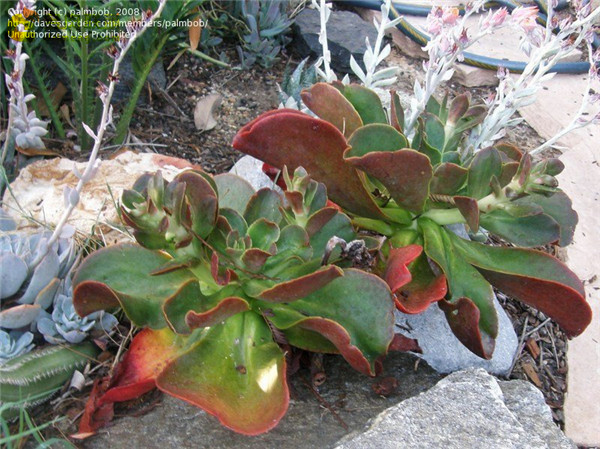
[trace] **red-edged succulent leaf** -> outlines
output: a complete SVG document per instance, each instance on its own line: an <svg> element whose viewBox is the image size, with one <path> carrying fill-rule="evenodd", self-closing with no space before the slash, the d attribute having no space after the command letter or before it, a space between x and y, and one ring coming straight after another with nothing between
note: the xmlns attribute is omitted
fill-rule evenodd
<svg viewBox="0 0 600 449"><path fill-rule="evenodd" d="M469 167L467 186L468 196L476 199L480 199L487 195L491 192L490 181L492 176L501 177L502 165L500 154L496 149L489 147L478 152L473 159Z"/></svg>
<svg viewBox="0 0 600 449"><path fill-rule="evenodd" d="M387 124L387 118L380 99L378 95L372 90L357 84L353 84L345 85L339 82L333 84L348 100L354 107L359 114L364 124L379 123Z"/></svg>
<svg viewBox="0 0 600 449"><path fill-rule="evenodd" d="M431 220L425 218L418 221L424 236L426 253L442 270L446 276L451 297L449 301L439 304L445 313L449 324L453 332L466 347L480 357L488 359L492 356L498 329L498 319L493 302L494 294L491 286L478 271L474 268L458 253L454 249L451 238L445 230Z"/></svg>
<svg viewBox="0 0 600 449"><path fill-rule="evenodd" d="M540 207L543 212L554 219L558 224L560 228L559 246L568 246L572 241L575 229L578 222L578 215L573 209L571 199L563 192L557 192L548 197L543 195L532 193L511 203L512 205L525 206Z"/></svg>
<svg viewBox="0 0 600 449"><path fill-rule="evenodd" d="M306 224L305 228L307 233L309 237L315 234L319 231L330 221L339 213L338 209L331 207L326 207L316 212L310 217Z"/></svg>
<svg viewBox="0 0 600 449"><path fill-rule="evenodd" d="M128 317L135 325L158 329L168 326L162 310L163 303L171 297L195 297L200 294L196 278L188 269L181 269L158 275L151 274L165 265L171 258L167 254L146 249L134 244L125 243L112 246L96 251L85 259L75 274L73 281L74 290L73 301L76 310L82 317L99 310L121 306Z"/></svg>
<svg viewBox="0 0 600 449"><path fill-rule="evenodd" d="M252 223L248 228L247 232L252 240L252 247L261 249L268 251L275 242L279 239L280 233L279 227L274 223L264 218L261 218Z"/></svg>
<svg viewBox="0 0 600 449"><path fill-rule="evenodd" d="M205 238L212 230L216 224L218 209L218 202L216 188L204 173L188 170L176 176L175 180L186 184L186 196L191 214L191 228L200 237Z"/></svg>
<svg viewBox="0 0 600 449"><path fill-rule="evenodd" d="M286 380L286 367L284 355L272 338L270 329L261 317L252 312L245 312L232 317L223 323L211 327L204 338L190 347L186 352L168 364L157 379L157 386L165 392L199 407L218 418L223 425L237 432L248 435L256 435L274 428L287 410L289 401L289 392Z"/></svg>
<svg viewBox="0 0 600 449"><path fill-rule="evenodd" d="M394 248L390 249L388 258L386 264L386 269L383 278L387 283L391 291L394 293L399 289L410 282L413 279L407 265L414 261L422 252L422 246L413 244L399 248Z"/></svg>
<svg viewBox="0 0 600 449"><path fill-rule="evenodd" d="M272 189L266 188L262 188L251 197L244 213L244 218L249 225L260 219L265 219L274 223L279 223L281 220L281 213L280 209L282 205L280 195Z"/></svg>
<svg viewBox="0 0 600 449"><path fill-rule="evenodd" d="M302 100L309 109L322 119L332 124L347 137L363 125L362 119L354 107L344 96L340 91L331 85L326 83L316 83L309 89L302 91L301 96Z"/></svg>
<svg viewBox="0 0 600 449"><path fill-rule="evenodd" d="M214 176L214 180L217 185L219 206L220 209L225 208L233 209L241 215L243 215L250 198L255 194L255 190L249 182L239 176L229 173L225 173Z"/></svg>
<svg viewBox="0 0 600 449"><path fill-rule="evenodd" d="M517 245L527 247L541 246L559 241L561 234L561 229L558 223L549 215L540 213L535 215L514 216L502 210L494 210L494 211L480 215L480 224L491 233L501 237L506 240Z"/></svg>
<svg viewBox="0 0 600 449"><path fill-rule="evenodd" d="M219 265L219 258L217 253L213 251L211 258L211 275L214 281L219 285L223 286L228 285L231 280L236 278L237 276L233 270L223 267Z"/></svg>
<svg viewBox="0 0 600 449"><path fill-rule="evenodd" d="M467 112L469 108L470 104L470 95L466 93L465 94L461 94L455 97L450 104L448 110L448 115L446 123L454 126Z"/></svg>
<svg viewBox="0 0 600 449"><path fill-rule="evenodd" d="M494 145L494 148L499 151L502 158L504 162L514 161L519 162L523 156L523 152L514 145L503 142Z"/></svg>
<svg viewBox="0 0 600 449"><path fill-rule="evenodd" d="M242 128L235 137L233 143L234 148L279 168L287 166L291 171L302 165L314 180L325 183L330 198L346 209L360 215L375 218L384 217L366 189L362 175L353 168L343 162L343 153L347 147L346 140L339 130L328 122L286 109L281 109L264 114Z"/></svg>
<svg viewBox="0 0 600 449"><path fill-rule="evenodd" d="M479 228L479 211L478 202L474 198L462 196L456 196L452 199L454 199L456 205L461 214L465 219L468 225L472 232L477 232Z"/></svg>
<svg viewBox="0 0 600 449"><path fill-rule="evenodd" d="M260 271L267 261L272 255L271 253L260 249L254 248L250 248L243 252L242 257L242 261L247 269L251 272L256 273Z"/></svg>
<svg viewBox="0 0 600 449"><path fill-rule="evenodd" d="M277 284L257 295L258 298L269 302L288 302L297 300L303 298L325 286L337 278L343 276L343 271L338 267L330 265L301 277Z"/></svg>
<svg viewBox="0 0 600 449"><path fill-rule="evenodd" d="M285 331L297 326L303 329L319 333L333 343L342 356L357 370L368 375L376 375L379 358L385 354L393 336L394 317L393 312L394 307L390 292L385 282L376 276L354 269L346 269L343 276L336 279L306 297L287 304L268 303L264 302L259 306L274 326ZM294 340L294 345L307 350L321 351L320 347L312 347L312 341L299 339Z"/></svg>
<svg viewBox="0 0 600 449"><path fill-rule="evenodd" d="M422 251L422 247L418 245L408 245L418 248L418 252L414 249L407 254L411 257L406 258L407 253L398 252L394 248L390 252L390 260L394 257L398 257L398 270L402 270L402 263L410 263L410 276L405 284L401 285L398 283L397 288L393 289L394 294L394 299L397 309L404 313L413 314L421 313L427 309L429 305L444 298L447 292L447 286L446 279L444 275L435 276L430 267L426 256ZM402 280L406 280L405 276Z"/></svg>
<svg viewBox="0 0 600 449"><path fill-rule="evenodd" d="M203 312L198 312L191 310L186 314L185 319L187 325L191 329L209 327L224 321L233 315L250 310L250 305L245 299L233 296L222 299L211 309Z"/></svg>
<svg viewBox="0 0 600 449"><path fill-rule="evenodd" d="M578 277L561 262L550 255L539 251L526 249L487 246L479 243L466 241L455 236L451 236L452 244L466 261L473 265L497 288L552 317L565 331L570 336L578 335L587 327L591 320L591 309L585 298L584 286Z"/></svg>
<svg viewBox="0 0 600 449"><path fill-rule="evenodd" d="M98 401L98 405L115 402L120 402L134 399L156 387L156 379L170 361L176 358L182 351L182 346L177 343L176 334L166 328L161 330L144 329L134 337L127 352L117 368L107 391Z"/></svg>
<svg viewBox="0 0 600 449"><path fill-rule="evenodd" d="M431 183L431 192L435 194L452 195L456 194L462 187L465 183L467 179L468 170L454 163L442 163L435 170Z"/></svg>
<svg viewBox="0 0 600 449"><path fill-rule="evenodd" d="M433 173L432 165L428 157L414 150L408 149L403 149L395 152L372 152L360 157L347 157L347 162L379 180L386 188L398 205L414 212L421 212L429 195L429 186Z"/></svg>
<svg viewBox="0 0 600 449"><path fill-rule="evenodd" d="M358 129L352 134L348 140L350 147L344 154L344 158L361 157L372 152L390 152L402 149L408 147L408 142L405 136L389 125L376 123L374 124L366 125Z"/></svg>
<svg viewBox="0 0 600 449"><path fill-rule="evenodd" d="M519 162L507 162L502 165L502 171L500 177L498 178L501 188L509 184L515 176L519 166Z"/></svg>
<svg viewBox="0 0 600 449"><path fill-rule="evenodd" d="M313 250L313 254L323 254L329 241L332 236L336 236L348 242L356 238L350 218L346 215L338 211L335 215L332 215L331 219L327 220L323 225L319 219L319 226L316 226L316 217L314 223L312 219L320 213L316 212L309 220L307 226L307 232L310 226L310 244ZM332 209L336 208L328 208L322 210Z"/></svg>
<svg viewBox="0 0 600 449"><path fill-rule="evenodd" d="M402 132L404 127L404 111L400 101L399 96L394 89L390 91L391 98L390 119L390 123L397 131Z"/></svg>

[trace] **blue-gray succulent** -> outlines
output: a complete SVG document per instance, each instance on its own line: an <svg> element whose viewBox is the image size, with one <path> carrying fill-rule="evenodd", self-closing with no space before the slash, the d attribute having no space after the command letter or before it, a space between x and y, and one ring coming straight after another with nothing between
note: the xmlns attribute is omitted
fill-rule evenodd
<svg viewBox="0 0 600 449"><path fill-rule="evenodd" d="M34 346L33 341L34 335L30 332L23 332L15 331L7 332L0 330L0 365L4 364L5 362L28 352L32 350Z"/></svg>

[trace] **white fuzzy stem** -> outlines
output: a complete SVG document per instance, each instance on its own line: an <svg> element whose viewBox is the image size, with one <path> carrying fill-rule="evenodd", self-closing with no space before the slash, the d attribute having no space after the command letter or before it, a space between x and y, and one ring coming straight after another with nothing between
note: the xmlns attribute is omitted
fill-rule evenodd
<svg viewBox="0 0 600 449"><path fill-rule="evenodd" d="M107 127L111 119L111 111L110 104L118 77L118 72L120 65L129 49L137 38L144 33L161 14L166 4L166 0L161 0L157 10L143 27L131 36L126 45L121 50L114 62L107 94L102 100L103 107L101 119L94 137L94 144L87 165L74 190L78 197L87 181L92 177L92 173L95 168L99 150L101 146L103 137ZM34 269L43 259L48 251L59 238L66 223L77 204L70 202L67 208L63 213L52 235L47 243L45 251L40 251L35 259L30 265L30 269Z"/></svg>

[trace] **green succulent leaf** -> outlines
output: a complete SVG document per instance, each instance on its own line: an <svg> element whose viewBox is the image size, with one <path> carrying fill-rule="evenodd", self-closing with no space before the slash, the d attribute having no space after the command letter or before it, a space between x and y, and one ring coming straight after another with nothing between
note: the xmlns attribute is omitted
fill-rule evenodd
<svg viewBox="0 0 600 449"><path fill-rule="evenodd" d="M248 203L255 192L254 188L245 179L231 173L225 173L214 176L214 180L217 187L219 198L219 208L222 209L224 208L233 209L241 215L243 215Z"/></svg>
<svg viewBox="0 0 600 449"><path fill-rule="evenodd" d="M250 226L256 221L260 219L265 219L276 224L280 222L282 217L280 209L282 205L280 195L276 192L268 188L261 189L253 195L247 205L244 215L246 221Z"/></svg>
<svg viewBox="0 0 600 449"><path fill-rule="evenodd" d="M191 214L191 228L199 237L204 238L210 234L216 223L218 211L218 204L216 188L213 182L208 180L206 174L196 171L188 170L177 175L174 181L186 183L186 190L185 195L187 199Z"/></svg>
<svg viewBox="0 0 600 449"><path fill-rule="evenodd" d="M477 153L470 164L467 183L467 195L478 200L491 193L490 181L493 176L500 177L502 170L502 164L499 152L493 148L486 148Z"/></svg>
<svg viewBox="0 0 600 449"><path fill-rule="evenodd" d="M397 204L413 212L421 212L429 195L429 185L433 174L433 170L430 160L424 155L412 149L403 149L398 151L388 152L372 152L360 157L347 157L346 161L377 179L384 185Z"/></svg>
<svg viewBox="0 0 600 449"><path fill-rule="evenodd" d="M390 124L397 130L402 133L404 126L404 111L400 101L400 97L395 90L391 90L390 93L391 97L390 120Z"/></svg>
<svg viewBox="0 0 600 449"><path fill-rule="evenodd" d="M448 301L440 301L440 306L445 313L449 324L453 332L457 337L467 348L480 357L488 359L492 356L498 331L498 319L493 302L494 297L492 288L482 275L466 261L462 255L455 250L448 232L429 219L424 218L419 220L419 225L424 235L425 247L425 252L442 270L446 276L451 297Z"/></svg>
<svg viewBox="0 0 600 449"><path fill-rule="evenodd" d="M331 85L326 83L316 83L310 89L304 90L301 94L302 100L309 109L322 119L332 124L347 137L351 135L355 130L363 126L363 122L359 114L352 104L348 101L340 91Z"/></svg>
<svg viewBox="0 0 600 449"><path fill-rule="evenodd" d="M375 92L363 86L356 84L344 85L340 83L336 83L335 86L346 98L354 107L360 116L364 125L375 123L387 124L388 123L386 115L379 97Z"/></svg>
<svg viewBox="0 0 600 449"><path fill-rule="evenodd" d="M425 139L430 146L438 151L443 152L446 138L445 133L444 125L437 116L433 115L429 113L425 113L421 116L424 118L425 126Z"/></svg>
<svg viewBox="0 0 600 449"><path fill-rule="evenodd" d="M394 324L392 311L394 306L389 289L383 281L375 276L356 269L346 269L343 276L330 282L322 288L303 298L288 304L277 304L261 302L259 308L277 328L284 330L297 327L321 334L335 345L343 357L357 370L368 375L374 375L378 370L377 365L379 358L385 354L393 336L393 328ZM299 338L293 343L303 349L319 351L319 347L310 346L312 340Z"/></svg>
<svg viewBox="0 0 600 449"><path fill-rule="evenodd" d="M468 170L454 163L443 163L436 167L431 184L431 192L435 194L454 195L463 187L467 179Z"/></svg>
<svg viewBox="0 0 600 449"><path fill-rule="evenodd" d="M280 236L280 232L279 227L275 223L264 218L260 218L252 223L248 228L247 232L252 241L252 246L267 251L277 242Z"/></svg>
<svg viewBox="0 0 600 449"><path fill-rule="evenodd" d="M587 327L591 320L591 309L585 299L583 284L576 275L557 259L540 251L518 248L494 247L464 240L454 235L450 235L454 247L465 260L474 266L497 288L552 317L565 331L570 336L577 336Z"/></svg>
<svg viewBox="0 0 600 449"><path fill-rule="evenodd" d="M578 222L578 215L573 209L571 199L563 192L557 192L550 196L546 196L533 193L528 195L513 202L512 204L520 206L538 206L547 215L553 218L558 224L560 228L560 232L559 245L563 247L569 245L572 241L575 229Z"/></svg>
<svg viewBox="0 0 600 449"><path fill-rule="evenodd" d="M350 147L344 154L344 158L360 157L373 152L382 152L399 150L408 147L408 142L405 136L400 133L390 125L377 123L363 126L355 131L348 140Z"/></svg>
<svg viewBox="0 0 600 449"><path fill-rule="evenodd" d="M167 299L177 297L193 299L200 295L197 279L188 269L180 269L157 275L150 274L159 269L172 259L166 253L149 250L134 244L124 243L96 251L85 259L75 274L73 280L74 291L73 300L76 310L82 317L96 311L120 306L135 325L158 329L168 326L161 308Z"/></svg>
<svg viewBox="0 0 600 449"><path fill-rule="evenodd" d="M157 385L162 391L200 407L209 413L217 417L222 424L242 434L253 435L265 432L276 426L287 410L289 401L289 392L286 380L286 366L283 352L272 339L269 327L261 317L252 312L244 312L228 318L223 324L218 324L210 328L204 337L185 352L169 363L156 380Z"/></svg>
<svg viewBox="0 0 600 449"><path fill-rule="evenodd" d="M514 216L502 210L495 210L488 213L482 213L480 216L480 224L491 233L519 246L530 247L541 246L555 242L560 239L560 226L550 215L542 214L523 216Z"/></svg>

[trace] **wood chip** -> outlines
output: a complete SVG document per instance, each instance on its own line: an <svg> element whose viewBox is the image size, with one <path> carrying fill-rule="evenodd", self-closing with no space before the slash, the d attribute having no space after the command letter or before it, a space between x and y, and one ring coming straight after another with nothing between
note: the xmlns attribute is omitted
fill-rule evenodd
<svg viewBox="0 0 600 449"><path fill-rule="evenodd" d="M522 366L524 371L527 376L538 388L542 388L542 383L539 377L537 372L532 364L528 362L524 362Z"/></svg>
<svg viewBox="0 0 600 449"><path fill-rule="evenodd" d="M540 354L540 349L535 339L531 338L527 340L526 345L527 348L530 353L534 359L538 358Z"/></svg>

